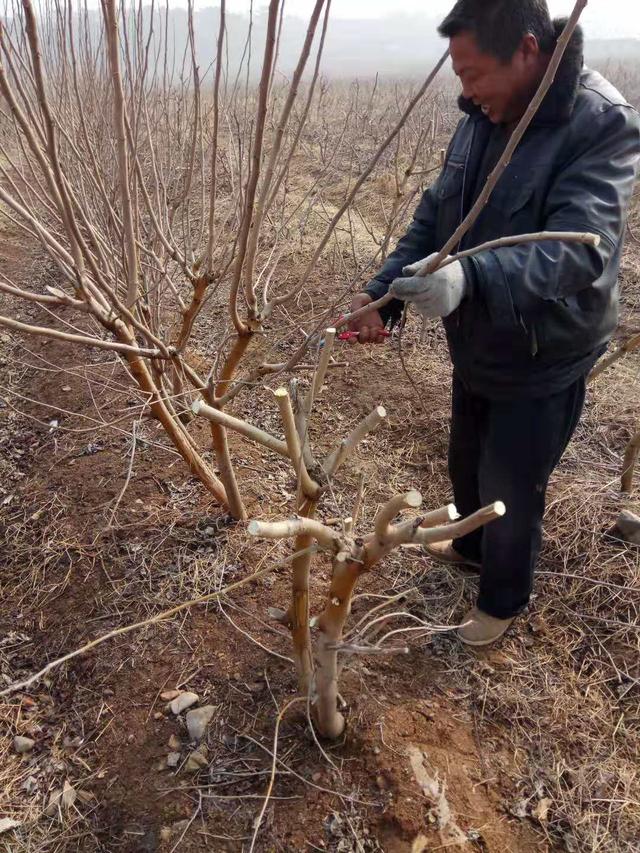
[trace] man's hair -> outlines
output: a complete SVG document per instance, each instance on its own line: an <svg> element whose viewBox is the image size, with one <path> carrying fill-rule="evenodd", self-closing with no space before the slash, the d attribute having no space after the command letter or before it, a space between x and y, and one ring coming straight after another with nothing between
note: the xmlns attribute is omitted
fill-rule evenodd
<svg viewBox="0 0 640 853"><path fill-rule="evenodd" d="M437 30L441 36L451 38L465 31L473 34L481 51L493 55L502 62L510 62L525 35L530 34L535 36L543 53L552 53L555 41L555 35L546 0L459 0Z"/></svg>

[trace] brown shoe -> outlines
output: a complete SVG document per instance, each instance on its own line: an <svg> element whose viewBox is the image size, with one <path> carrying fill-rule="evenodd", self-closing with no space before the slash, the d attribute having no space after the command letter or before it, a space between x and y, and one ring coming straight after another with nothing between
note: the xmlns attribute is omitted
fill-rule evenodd
<svg viewBox="0 0 640 853"><path fill-rule="evenodd" d="M468 559L456 551L453 547L451 539L446 541L438 542L423 546L424 551L433 558L441 562L462 567L469 567L477 570L481 570L481 564Z"/></svg>
<svg viewBox="0 0 640 853"><path fill-rule="evenodd" d="M501 638L513 622L515 617L500 619L493 617L474 606L464 617L462 626L457 631L458 638L465 644L471 646L485 646Z"/></svg>

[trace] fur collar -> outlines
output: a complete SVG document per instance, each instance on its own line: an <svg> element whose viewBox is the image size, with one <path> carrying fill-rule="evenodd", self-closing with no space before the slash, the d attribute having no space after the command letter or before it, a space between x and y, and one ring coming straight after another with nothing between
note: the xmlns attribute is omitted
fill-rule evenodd
<svg viewBox="0 0 640 853"><path fill-rule="evenodd" d="M554 80L537 113L533 120L532 124L543 125L551 125L565 122L570 118L576 101L578 84L583 67L583 57L584 41L582 28L577 26L566 49ZM483 118L482 112L473 102L460 96L458 103L460 109L474 118ZM566 18L554 19L555 36L557 41L567 22Z"/></svg>

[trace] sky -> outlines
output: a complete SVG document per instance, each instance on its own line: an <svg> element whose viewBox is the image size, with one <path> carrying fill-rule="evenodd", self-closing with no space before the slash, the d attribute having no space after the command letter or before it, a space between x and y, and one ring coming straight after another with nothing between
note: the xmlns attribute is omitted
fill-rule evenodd
<svg viewBox="0 0 640 853"><path fill-rule="evenodd" d="M590 0L583 18L587 34L593 37L640 36L640 0ZM332 0L332 17L337 18L365 18L384 17L393 12L434 16L444 14L453 6L454 0ZM286 9L289 14L306 15L313 5L313 0L286 0ZM574 5L573 0L549 0L550 10L554 16L569 14ZM227 0L229 10L240 12L248 10L250 0ZM218 0L195 0L196 7L204 7L218 4ZM254 9L266 4L265 0L254 0ZM170 5L182 5L179 0L169 0Z"/></svg>

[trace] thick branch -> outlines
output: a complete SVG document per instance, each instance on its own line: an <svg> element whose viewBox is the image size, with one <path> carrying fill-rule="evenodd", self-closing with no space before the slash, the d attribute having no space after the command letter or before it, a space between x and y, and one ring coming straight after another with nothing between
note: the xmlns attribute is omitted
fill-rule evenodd
<svg viewBox="0 0 640 853"><path fill-rule="evenodd" d="M342 543L339 535L331 528L314 519L303 517L297 517L277 522L261 522L257 520L250 521L247 526L247 534L254 538L262 538L278 540L306 534L315 539L321 547L337 552L340 548Z"/></svg>
<svg viewBox="0 0 640 853"><path fill-rule="evenodd" d="M288 459L289 454L286 442L280 440L252 424L237 418L223 411L207 405L202 400L196 400L191 407L194 414L202 416L213 422L238 433Z"/></svg>
<svg viewBox="0 0 640 853"><path fill-rule="evenodd" d="M374 529L377 536L383 541L386 537L390 523L401 510L408 509L416 509L420 507L422 503L422 495L417 490L412 490L405 494L395 496L388 501L380 510L376 516L374 522Z"/></svg>
<svg viewBox="0 0 640 853"><path fill-rule="evenodd" d="M375 429L386 416L386 410L381 406L377 406L374 410L361 421L347 438L346 438L328 455L323 465L323 469L327 476L333 476L349 455L368 433Z"/></svg>
<svg viewBox="0 0 640 853"><path fill-rule="evenodd" d="M135 346L61 331L56 329L31 325L0 315L0 325L18 331L50 338L68 341L74 343L86 345L132 355L136 355L148 358L167 358L157 349L139 348Z"/></svg>
<svg viewBox="0 0 640 853"><path fill-rule="evenodd" d="M279 408L284 430L289 455L297 475L299 482L306 497L314 500L320 495L321 487L312 480L307 471L303 456L301 442L296 428L294 415L288 391L284 388L278 388L274 393Z"/></svg>

